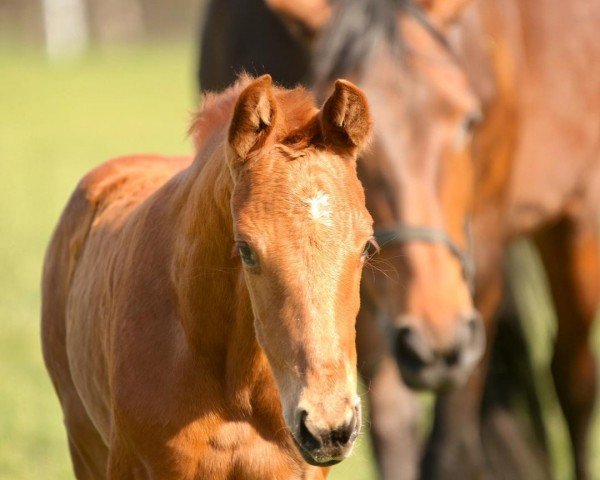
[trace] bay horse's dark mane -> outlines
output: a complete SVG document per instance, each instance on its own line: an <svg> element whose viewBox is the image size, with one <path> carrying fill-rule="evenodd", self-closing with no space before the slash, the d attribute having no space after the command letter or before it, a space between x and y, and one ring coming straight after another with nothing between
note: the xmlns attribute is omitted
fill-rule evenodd
<svg viewBox="0 0 600 480"><path fill-rule="evenodd" d="M406 51L406 47L402 34L398 28L397 18L398 10L402 10L416 19L435 39L448 48L445 38L429 20L425 13L411 0L336 0L333 17L319 38L311 67L309 82L315 84L346 76L350 72L360 71L365 66L375 47L382 41L387 43L394 54L401 58Z"/></svg>

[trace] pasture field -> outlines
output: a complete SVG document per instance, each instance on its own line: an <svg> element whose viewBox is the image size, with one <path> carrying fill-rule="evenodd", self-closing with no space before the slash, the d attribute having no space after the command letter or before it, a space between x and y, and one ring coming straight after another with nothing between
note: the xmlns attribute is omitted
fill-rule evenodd
<svg viewBox="0 0 600 480"><path fill-rule="evenodd" d="M0 46L0 480L72 479L60 409L41 359L39 336L39 280L45 247L61 210L78 179L91 167L112 156L134 152L186 153L192 150L186 135L188 122L197 100L194 89L195 53L191 48L178 45L157 45L105 49L92 52L76 62L49 64L41 54L15 45ZM518 291L529 317L528 334L535 339L533 354L538 368L545 415L551 434L550 444L557 480L567 478L569 464L562 421L547 376L548 347L552 333L552 318L545 305L534 258L524 244L513 252L521 266ZM333 469L332 479L369 480L375 478L367 437L363 435L352 458ZM595 440L591 457L596 478L600 478L600 450Z"/></svg>

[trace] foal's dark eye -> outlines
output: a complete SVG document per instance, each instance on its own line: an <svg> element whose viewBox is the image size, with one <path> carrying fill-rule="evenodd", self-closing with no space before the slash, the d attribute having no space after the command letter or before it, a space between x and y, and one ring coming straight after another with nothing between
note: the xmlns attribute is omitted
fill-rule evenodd
<svg viewBox="0 0 600 480"><path fill-rule="evenodd" d="M370 238L366 243L363 248L363 250L361 254L361 259L364 260L370 258L374 255L378 253L379 253L380 248L378 244L374 238Z"/></svg>
<svg viewBox="0 0 600 480"><path fill-rule="evenodd" d="M239 254L243 262L250 267L254 267L258 265L258 260L255 254L249 245L245 242L237 242L237 246Z"/></svg>

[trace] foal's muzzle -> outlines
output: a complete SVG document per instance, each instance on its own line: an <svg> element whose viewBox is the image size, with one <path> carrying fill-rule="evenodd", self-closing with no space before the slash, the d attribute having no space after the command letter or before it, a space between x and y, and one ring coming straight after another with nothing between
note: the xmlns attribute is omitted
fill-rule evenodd
<svg viewBox="0 0 600 480"><path fill-rule="evenodd" d="M305 461L311 465L323 467L334 465L348 457L360 430L361 421L360 404L356 404L353 410L350 420L335 428L321 428L311 421L310 414L304 410L298 411L298 430L294 437L295 442Z"/></svg>
<svg viewBox="0 0 600 480"><path fill-rule="evenodd" d="M405 323L396 330L393 347L397 362L404 380L411 388L441 391L448 390L461 385L467 380L481 358L485 348L485 334L483 322L479 315L474 314L469 316L459 318L453 340L442 347L437 347L430 334L425 334L426 329L422 321L415 320Z"/></svg>

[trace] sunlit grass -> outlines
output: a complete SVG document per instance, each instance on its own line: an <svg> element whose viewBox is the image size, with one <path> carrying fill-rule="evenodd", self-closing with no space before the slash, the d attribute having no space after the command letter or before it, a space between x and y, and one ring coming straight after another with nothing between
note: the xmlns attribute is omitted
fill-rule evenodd
<svg viewBox="0 0 600 480"><path fill-rule="evenodd" d="M0 51L0 257L0 479L63 479L72 478L61 414L54 392L42 364L39 341L39 277L45 247L57 218L77 180L87 169L107 158L122 153L145 151L180 153L189 151L186 133L188 118L194 104L192 53L178 46L96 52L77 63L48 65L45 59L30 51L4 46Z"/></svg>

